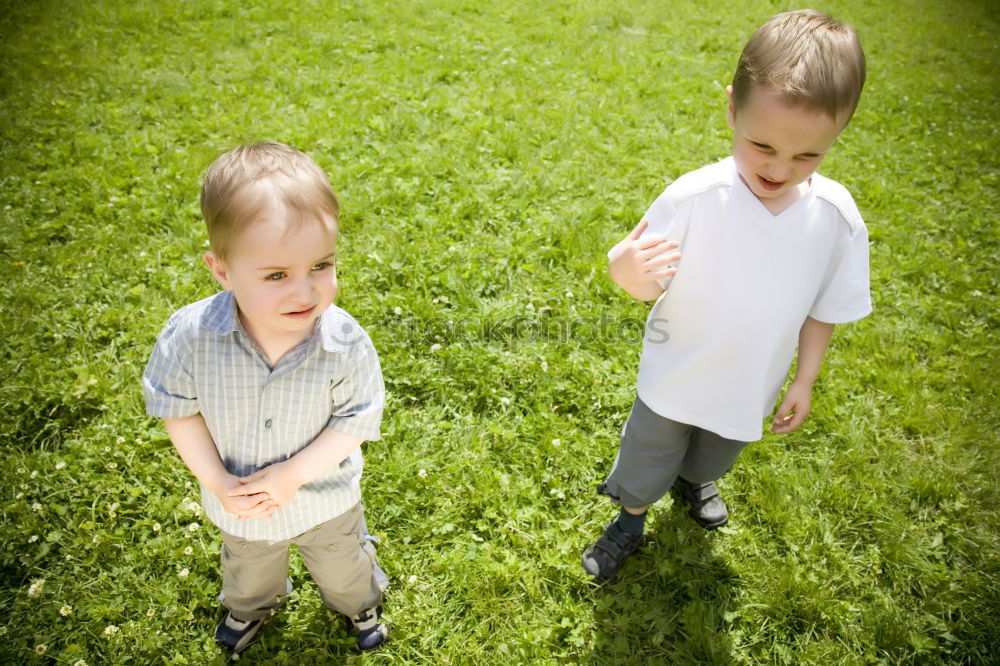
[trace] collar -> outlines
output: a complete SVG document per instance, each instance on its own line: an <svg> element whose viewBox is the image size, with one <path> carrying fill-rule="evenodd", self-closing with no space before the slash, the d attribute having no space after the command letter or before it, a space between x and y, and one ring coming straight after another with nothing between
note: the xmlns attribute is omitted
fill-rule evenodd
<svg viewBox="0 0 1000 666"><path fill-rule="evenodd" d="M331 305L320 317L317 324L323 348L326 352L341 353L345 352L355 345L364 341L365 333L354 319L339 307ZM223 336L242 330L242 325L239 320L236 304L232 291L226 290L210 298L202 320L203 328L218 335ZM315 332L306 338L306 340L314 339Z"/></svg>
<svg viewBox="0 0 1000 666"><path fill-rule="evenodd" d="M323 349L328 352L339 353L347 352L353 346L363 342L365 338L365 333L354 319L343 310L332 304L321 316L319 320L319 328Z"/></svg>
<svg viewBox="0 0 1000 666"><path fill-rule="evenodd" d="M232 291L226 290L210 298L202 319L202 327L219 335L227 335L239 330L240 326L234 297Z"/></svg>

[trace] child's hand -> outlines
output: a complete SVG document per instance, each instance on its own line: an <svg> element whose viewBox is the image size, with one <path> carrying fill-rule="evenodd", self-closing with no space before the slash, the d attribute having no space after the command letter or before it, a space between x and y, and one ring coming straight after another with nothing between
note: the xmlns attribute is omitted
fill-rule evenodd
<svg viewBox="0 0 1000 666"><path fill-rule="evenodd" d="M229 489L227 494L232 498L244 496L254 496L261 495L265 496L271 506L268 516L277 508L289 504L302 483L291 467L285 463L274 463L248 476L238 479L239 485Z"/></svg>
<svg viewBox="0 0 1000 666"><path fill-rule="evenodd" d="M775 415L772 432L782 434L794 431L804 422L810 410L812 385L804 382L793 382L789 387Z"/></svg>
<svg viewBox="0 0 1000 666"><path fill-rule="evenodd" d="M675 274L678 268L667 265L677 262L682 255L675 251L679 244L658 234L653 234L640 238L649 225L649 220L644 218L629 234L613 248L609 254L609 271L613 280L621 286L634 285L667 278Z"/></svg>
<svg viewBox="0 0 1000 666"><path fill-rule="evenodd" d="M269 518L277 507L270 500L269 496L265 493L236 496L230 496L227 491L240 487L240 479L234 475L228 474L216 484L221 490L212 489L219 499L227 512L238 516L240 521L252 518Z"/></svg>

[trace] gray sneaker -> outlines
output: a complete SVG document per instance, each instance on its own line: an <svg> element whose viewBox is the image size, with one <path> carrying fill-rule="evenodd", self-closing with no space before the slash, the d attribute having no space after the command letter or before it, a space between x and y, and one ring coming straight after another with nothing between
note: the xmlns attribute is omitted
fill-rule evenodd
<svg viewBox="0 0 1000 666"><path fill-rule="evenodd" d="M352 625L359 630L359 634L356 645L358 650L362 652L377 648L387 640L388 630L384 624L379 623L382 613L382 606L378 606L361 611L357 616L349 618Z"/></svg>
<svg viewBox="0 0 1000 666"><path fill-rule="evenodd" d="M675 482L673 488L681 498L690 505L689 516L702 527L706 529L713 529L723 526L728 522L729 516L728 509L719 492L714 482L700 483L692 483L678 476Z"/></svg>
<svg viewBox="0 0 1000 666"><path fill-rule="evenodd" d="M252 643L264 622L263 618L242 621L235 618L229 611L218 625L215 634L215 640L222 647L232 653L238 654Z"/></svg>
<svg viewBox="0 0 1000 666"><path fill-rule="evenodd" d="M582 565L586 572L593 577L595 582L600 583L613 579L627 558L637 551L643 542L643 537L630 534L621 529L616 520L607 525L603 534L593 545L586 549L582 556Z"/></svg>

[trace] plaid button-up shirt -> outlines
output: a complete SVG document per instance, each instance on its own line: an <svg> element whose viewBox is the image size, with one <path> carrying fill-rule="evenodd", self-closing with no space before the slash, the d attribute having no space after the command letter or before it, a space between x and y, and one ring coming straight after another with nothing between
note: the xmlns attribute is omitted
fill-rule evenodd
<svg viewBox="0 0 1000 666"><path fill-rule="evenodd" d="M228 472L243 477L271 464L284 461L311 443L326 428L368 440L377 440L385 395L379 360L369 337L352 317L334 305L321 315L314 332L272 366L240 324L232 292L226 291L180 309L170 319L157 340L143 377L147 414L162 418L182 418L201 413ZM327 474L299 488L291 503L276 510L272 518L241 521L224 510L216 495L202 487L201 502L208 518L225 532L251 540L279 541L290 538L345 512L359 501L363 460L360 448Z"/></svg>

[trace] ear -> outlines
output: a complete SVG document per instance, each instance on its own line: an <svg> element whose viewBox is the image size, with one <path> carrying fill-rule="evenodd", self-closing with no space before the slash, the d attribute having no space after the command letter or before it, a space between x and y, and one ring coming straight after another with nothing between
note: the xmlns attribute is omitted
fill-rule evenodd
<svg viewBox="0 0 1000 666"><path fill-rule="evenodd" d="M209 269L213 276L225 290L231 290L232 286L229 277L229 271L222 259L220 258L211 251L206 251L204 255L204 259Z"/></svg>
<svg viewBox="0 0 1000 666"><path fill-rule="evenodd" d="M735 130L735 111L732 85L726 85L726 92L728 104L728 108L727 121L730 128L731 129Z"/></svg>

